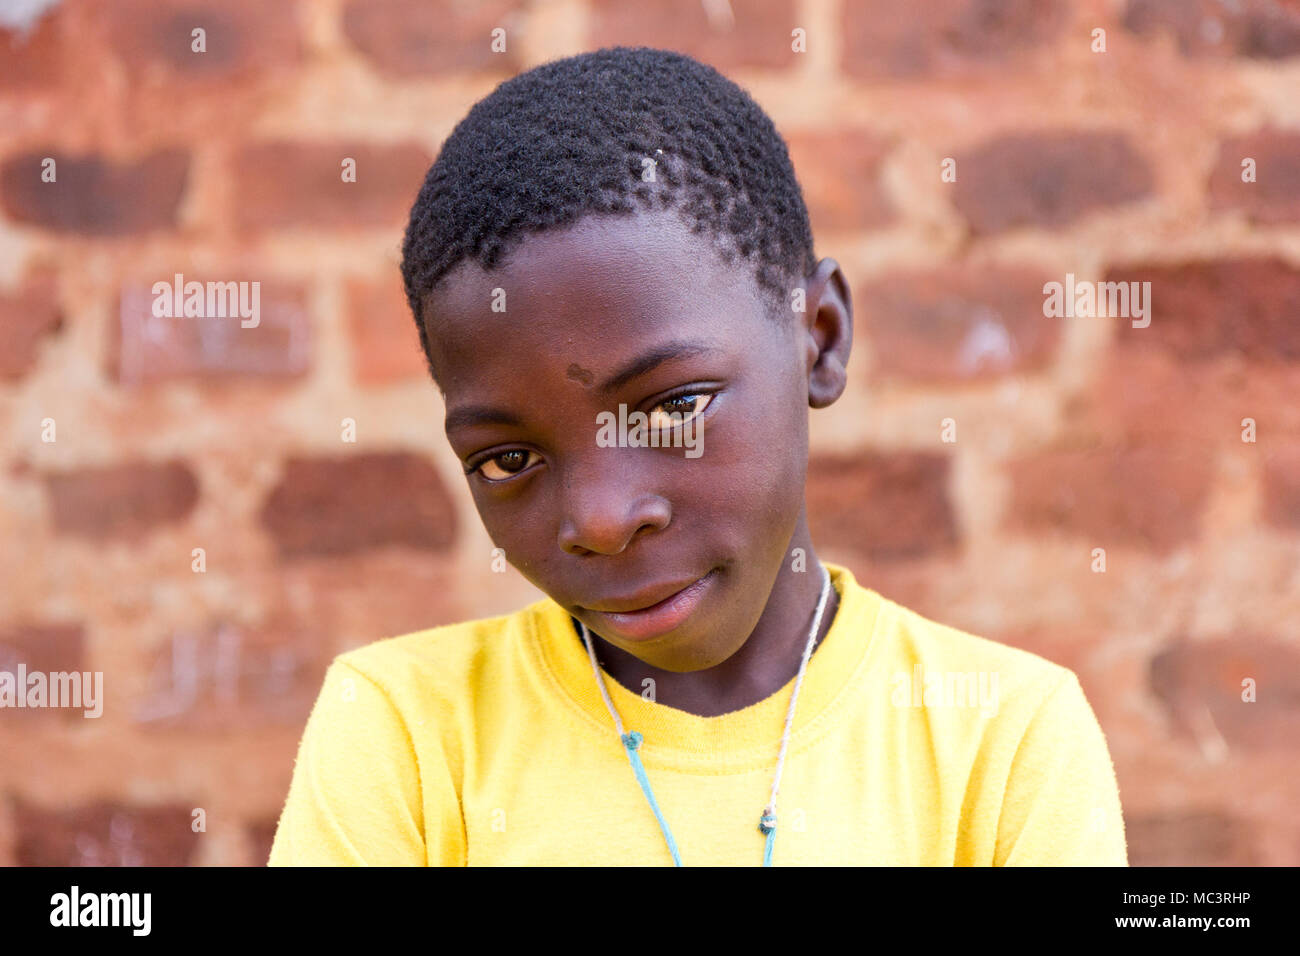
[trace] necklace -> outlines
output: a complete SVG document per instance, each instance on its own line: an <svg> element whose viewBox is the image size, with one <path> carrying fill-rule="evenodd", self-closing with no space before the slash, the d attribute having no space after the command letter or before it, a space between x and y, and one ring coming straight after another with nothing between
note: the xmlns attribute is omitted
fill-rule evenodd
<svg viewBox="0 0 1300 956"><path fill-rule="evenodd" d="M822 564L822 589L793 689L782 736L769 801L760 815L758 830L765 835L763 866L770 866L777 826L776 805L779 785L798 695L802 680L814 646L831 588L829 573ZM637 731L625 732L622 723L609 695L595 656L594 649L588 630L582 622L577 621L590 658L598 687L614 722L617 734L626 750L636 778L658 822L676 866L682 866L676 843L655 799L638 752L644 736Z"/></svg>

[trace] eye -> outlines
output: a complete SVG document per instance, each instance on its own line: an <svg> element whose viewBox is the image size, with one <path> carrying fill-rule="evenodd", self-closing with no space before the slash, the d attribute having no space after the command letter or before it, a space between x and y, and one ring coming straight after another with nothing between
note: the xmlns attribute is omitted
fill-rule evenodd
<svg viewBox="0 0 1300 956"><path fill-rule="evenodd" d="M497 454L483 460L467 470L467 475L478 471L484 479L490 481L503 481L521 473L540 461L540 457L537 453L523 449L512 449Z"/></svg>
<svg viewBox="0 0 1300 956"><path fill-rule="evenodd" d="M673 427L686 422L701 414L713 398L711 394L689 393L667 399L654 407L648 414L649 428L657 430Z"/></svg>

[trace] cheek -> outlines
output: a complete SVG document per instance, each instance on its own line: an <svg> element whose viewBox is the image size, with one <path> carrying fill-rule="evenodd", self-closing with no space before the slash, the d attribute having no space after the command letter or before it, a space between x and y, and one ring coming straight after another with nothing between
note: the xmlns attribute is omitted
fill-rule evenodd
<svg viewBox="0 0 1300 956"><path fill-rule="evenodd" d="M802 506L807 459L807 425L806 396L793 390L786 381L769 381L756 386L752 395L737 395L727 415L716 420L704 431L703 454L691 466L699 466L690 487L718 520L752 529L748 536L792 528Z"/></svg>
<svg viewBox="0 0 1300 956"><path fill-rule="evenodd" d="M546 537L547 517L544 504L536 496L521 496L513 500L500 500L487 493L474 492L473 496L480 519L494 546L503 549L508 562L527 577L546 555L545 547L548 542L554 550L555 536Z"/></svg>

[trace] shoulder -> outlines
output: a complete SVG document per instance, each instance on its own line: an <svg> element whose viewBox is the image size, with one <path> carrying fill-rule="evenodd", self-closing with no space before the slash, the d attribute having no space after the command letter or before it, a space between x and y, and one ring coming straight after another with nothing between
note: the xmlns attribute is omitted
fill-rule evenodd
<svg viewBox="0 0 1300 956"><path fill-rule="evenodd" d="M999 642L938 621L888 599L884 599L884 616L875 638L883 643L881 660L898 681L924 681L929 687L988 687L997 700L999 712L1018 711L1028 718L1055 694L1079 687L1076 675L1068 668L1029 651Z"/></svg>
<svg viewBox="0 0 1300 956"><path fill-rule="evenodd" d="M524 643L530 635L542 602L536 602L508 614L439 626L379 640L337 655L331 665L331 670L355 672L382 690L400 711L404 702L441 700L448 701L473 693L475 687L500 676L504 670L517 664Z"/></svg>

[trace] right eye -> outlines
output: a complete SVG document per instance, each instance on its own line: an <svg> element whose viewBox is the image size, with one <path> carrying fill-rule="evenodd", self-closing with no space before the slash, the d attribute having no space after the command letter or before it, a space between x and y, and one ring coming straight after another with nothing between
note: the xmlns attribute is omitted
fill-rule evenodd
<svg viewBox="0 0 1300 956"><path fill-rule="evenodd" d="M483 460L468 470L470 474L477 472L487 481L504 481L521 473L540 461L540 457L537 453L523 449L513 449L492 456Z"/></svg>

